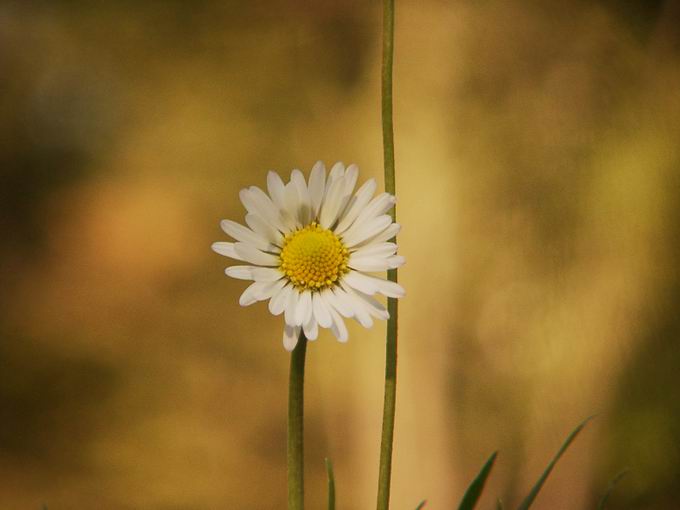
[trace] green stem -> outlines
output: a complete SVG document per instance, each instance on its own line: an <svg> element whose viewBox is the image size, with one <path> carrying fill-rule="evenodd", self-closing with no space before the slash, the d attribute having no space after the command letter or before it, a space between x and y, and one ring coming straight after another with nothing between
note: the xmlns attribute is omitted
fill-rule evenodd
<svg viewBox="0 0 680 510"><path fill-rule="evenodd" d="M304 375L307 340L305 336L301 331L298 343L291 355L289 382L288 431L287 448L288 484L288 510L303 510L304 506L304 451L303 444L304 386Z"/></svg>
<svg viewBox="0 0 680 510"><path fill-rule="evenodd" d="M388 510L389 506L396 395L397 357L397 328L398 310L397 299L388 298L388 311L390 315L387 326L384 401L377 504L377 510ZM384 176L386 192L396 195L392 93L394 26L394 0L383 0L383 45L382 68L382 123L384 158ZM387 271L388 280L397 282L397 269ZM396 222L396 207L391 210L392 219Z"/></svg>

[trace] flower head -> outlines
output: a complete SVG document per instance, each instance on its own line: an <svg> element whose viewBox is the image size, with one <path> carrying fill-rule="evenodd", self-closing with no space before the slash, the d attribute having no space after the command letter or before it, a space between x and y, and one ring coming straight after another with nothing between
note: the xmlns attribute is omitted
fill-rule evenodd
<svg viewBox="0 0 680 510"><path fill-rule="evenodd" d="M222 229L237 242L214 242L212 249L222 255L251 264L226 267L226 274L234 278L254 281L242 294L239 301L242 306L269 299L269 311L275 315L283 314L285 321L283 343L286 350L292 350L297 343L301 328L309 340L317 339L319 327L330 329L340 342L348 341L348 333L343 318L354 318L364 327L371 327L374 318L386 320L389 315L384 306L372 296L379 294L395 298L404 296L404 289L396 283L365 273L378 272L399 267L404 263L404 257L396 255L397 245L390 241L401 228L386 213L394 206L395 197L385 192L373 197L377 186L375 179L370 179L354 192L358 176L358 166L335 163L327 177L323 163L316 162L307 181L299 170L292 170L290 181L285 184L277 173L270 171L267 177L268 194L254 186L240 191L240 198L247 211L245 218L247 227L229 220L221 221Z"/></svg>

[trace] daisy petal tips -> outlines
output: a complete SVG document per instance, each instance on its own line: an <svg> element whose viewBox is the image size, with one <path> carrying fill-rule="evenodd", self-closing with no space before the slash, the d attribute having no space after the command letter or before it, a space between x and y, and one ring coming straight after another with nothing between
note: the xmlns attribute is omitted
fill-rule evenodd
<svg viewBox="0 0 680 510"><path fill-rule="evenodd" d="M328 175L322 162L317 162L312 169L308 180L299 170L293 170L287 184L276 172L268 172L266 193L255 185L241 191L240 197L247 211L245 226L230 220L222 220L221 227L234 242L217 242L212 245L214 252L240 262L225 269L225 273L232 278L253 281L243 292L239 302L244 307L259 301L269 301L270 313L284 317L283 345L287 351L294 350L301 329L311 341L316 338L319 328L329 328L340 342L346 342L349 336L343 318L353 318L366 327L372 326L371 317L387 319L388 315L383 306L370 296L377 294L394 298L403 297L404 289L399 285L374 275L365 274L397 268L404 264L404 258L396 254L397 245L390 241L400 229L386 213L394 206L395 197L384 192L373 198L376 189L375 180L369 180L355 192L358 174L356 165L345 166L336 162Z"/></svg>

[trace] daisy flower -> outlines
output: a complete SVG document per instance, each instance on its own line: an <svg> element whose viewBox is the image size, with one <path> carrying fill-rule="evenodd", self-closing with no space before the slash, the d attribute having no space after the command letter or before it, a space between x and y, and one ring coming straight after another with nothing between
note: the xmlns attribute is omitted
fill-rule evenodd
<svg viewBox="0 0 680 510"><path fill-rule="evenodd" d="M276 172L270 171L267 177L267 193L255 186L240 190L239 196L247 211L245 221L248 227L230 220L223 220L220 227L237 242L216 242L211 247L217 253L248 264L227 267L225 271L229 277L253 281L241 295L239 302L243 307L267 299L270 313L284 316L283 345L289 352L296 347L301 329L309 340L317 339L319 327L330 329L339 341L346 342L349 336L343 318L353 318L366 328L372 327L373 318L385 320L389 317L387 310L374 296L378 294L394 298L403 297L404 289L398 284L369 274L399 267L404 263L404 257L396 255L397 245L390 241L401 228L386 212L395 205L395 197L385 192L374 196L377 186L375 179L370 179L354 192L358 176L358 166L335 163L327 177L324 163L316 162L307 181L300 170L293 170L286 184Z"/></svg>

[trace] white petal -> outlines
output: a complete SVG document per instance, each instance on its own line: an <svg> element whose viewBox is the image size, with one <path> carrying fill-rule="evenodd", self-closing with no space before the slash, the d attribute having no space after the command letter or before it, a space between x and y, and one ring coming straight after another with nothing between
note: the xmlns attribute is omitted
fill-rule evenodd
<svg viewBox="0 0 680 510"><path fill-rule="evenodd" d="M222 230L230 236L238 241L244 242L254 246L259 249L265 251L271 251L275 248L274 245L258 234L238 223L231 220L224 219L220 223Z"/></svg>
<svg viewBox="0 0 680 510"><path fill-rule="evenodd" d="M368 244L354 252L350 256L348 265L354 269L371 272L382 271L399 267L405 262L404 257L392 255L397 249L396 243L380 243L376 244Z"/></svg>
<svg viewBox="0 0 680 510"><path fill-rule="evenodd" d="M225 269L225 273L229 276L233 278L244 280L255 280L253 273L254 266L247 266L239 265L237 266L230 266Z"/></svg>
<svg viewBox="0 0 680 510"><path fill-rule="evenodd" d="M405 264L405 257L403 256L395 255L388 258L389 269L395 269L400 267Z"/></svg>
<svg viewBox="0 0 680 510"><path fill-rule="evenodd" d="M320 211L319 220L322 227L328 229L334 224L340 211L341 204L342 204L345 185L344 178L341 177L332 182L327 192Z"/></svg>
<svg viewBox="0 0 680 510"><path fill-rule="evenodd" d="M239 304L244 307L252 304L258 301L255 296L257 289L262 285L257 282L254 282L246 288L242 294L239 299Z"/></svg>
<svg viewBox="0 0 680 510"><path fill-rule="evenodd" d="M339 217L341 217L349 202L355 187L357 181L358 175L358 169L357 165L353 164L346 169L344 177L345 182L345 186L343 192L343 197L340 209Z"/></svg>
<svg viewBox="0 0 680 510"><path fill-rule="evenodd" d="M293 220L293 223L296 228L302 227L302 223L300 217L300 196L296 185L292 182L285 185L284 196L285 206L284 210L288 217Z"/></svg>
<svg viewBox="0 0 680 510"><path fill-rule="evenodd" d="M370 315L367 304L357 296L355 292L348 286L343 286L343 290L345 291L346 298L351 304L353 311L354 311L353 316L364 328L369 328L373 325L373 321Z"/></svg>
<svg viewBox="0 0 680 510"><path fill-rule="evenodd" d="M356 257L351 254L348 264L348 266L355 270L369 272L379 272L394 268L393 267L390 262L389 258L373 256L361 257Z"/></svg>
<svg viewBox="0 0 680 510"><path fill-rule="evenodd" d="M359 291L355 291L355 295L361 299L367 305L367 309L371 316L383 320L387 320L389 317L389 313L384 305L374 298Z"/></svg>
<svg viewBox="0 0 680 510"><path fill-rule="evenodd" d="M259 216L268 223L282 232L286 232L289 228L283 222L277 208L271 200L263 191L253 185L250 189L243 189L239 192L239 196L245 208L251 213Z"/></svg>
<svg viewBox="0 0 680 510"><path fill-rule="evenodd" d="M284 275L283 272L276 268L262 267L252 267L251 273L255 281L261 281L268 282L277 281L283 278Z"/></svg>
<svg viewBox="0 0 680 510"><path fill-rule="evenodd" d="M353 317L354 313L351 299L347 297L346 292L339 287L335 287L334 289L327 289L324 293L328 292L324 296L328 304L338 311L343 316L347 318Z"/></svg>
<svg viewBox="0 0 680 510"><path fill-rule="evenodd" d="M307 339L311 341L316 340L318 337L319 328L318 330L318 324L314 317L312 316L307 323L303 324L303 330Z"/></svg>
<svg viewBox="0 0 680 510"><path fill-rule="evenodd" d="M325 167L321 161L319 161L313 166L309 180L309 187L308 185L312 210L312 215L314 219L318 217L321 205L324 197L326 177L325 171Z"/></svg>
<svg viewBox="0 0 680 510"><path fill-rule="evenodd" d="M211 249L217 253L224 256L237 260L245 260L235 252L235 243L229 242L216 242L211 245Z"/></svg>
<svg viewBox="0 0 680 510"><path fill-rule="evenodd" d="M337 339L339 341L343 343L347 342L348 338L348 331L346 326L343 320L340 316L332 307L329 311L330 311L332 317L333 323L331 327L331 331Z"/></svg>
<svg viewBox="0 0 680 510"><path fill-rule="evenodd" d="M278 292L285 285L286 281L283 280L272 282L255 282L248 287L241 296L239 302L243 306L247 306L257 301L263 301L268 299Z"/></svg>
<svg viewBox="0 0 680 510"><path fill-rule="evenodd" d="M300 326L289 326L287 323L284 327L283 338L283 343L284 347L288 352L293 351L297 344L300 334Z"/></svg>
<svg viewBox="0 0 680 510"><path fill-rule="evenodd" d="M356 246L366 246L370 244L383 242L395 238L399 232L401 227L399 223L391 223L385 230L373 237L366 240L362 243L360 243Z"/></svg>
<svg viewBox="0 0 680 510"><path fill-rule="evenodd" d="M283 192L284 188L284 184L279 174L273 171L269 171L267 177L267 186L269 194L274 204L280 209L284 207Z"/></svg>
<svg viewBox="0 0 680 510"><path fill-rule="evenodd" d="M293 291L293 285L286 285L280 290L272 296L268 306L270 312L275 316L279 315L284 312L288 302L289 298L289 293Z"/></svg>
<svg viewBox="0 0 680 510"><path fill-rule="evenodd" d="M304 177L300 170L294 169L291 175L291 182L297 190L298 196L298 205L297 216L303 226L311 223L311 204L309 191Z"/></svg>
<svg viewBox="0 0 680 510"><path fill-rule="evenodd" d="M315 292L312 299L314 315L320 327L328 328L332 325L332 320L328 305L327 305L319 292Z"/></svg>
<svg viewBox="0 0 680 510"><path fill-rule="evenodd" d="M375 278L378 289L378 292L382 294L387 297L395 298L399 298L404 297L405 291L403 287L397 283L388 280L384 280L379 278Z"/></svg>
<svg viewBox="0 0 680 510"><path fill-rule="evenodd" d="M335 234L340 234L349 228L370 200L377 187L376 180L372 178L363 184L352 198L346 210L341 216L337 227L335 230Z"/></svg>
<svg viewBox="0 0 680 510"><path fill-rule="evenodd" d="M353 225L342 237L343 242L348 248L352 248L356 246L360 243L378 234L387 228L392 222L392 218L388 215L381 215L366 222L362 222L358 219Z"/></svg>
<svg viewBox="0 0 680 510"><path fill-rule="evenodd" d="M265 266L278 266L280 262L278 257L269 253L264 253L248 243L238 242L233 245L237 255L243 260L256 265Z"/></svg>
<svg viewBox="0 0 680 510"><path fill-rule="evenodd" d="M358 257L375 256L382 257L388 257L396 253L398 247L396 243L390 242L385 242L381 243L372 243L360 248L352 253Z"/></svg>
<svg viewBox="0 0 680 510"><path fill-rule="evenodd" d="M388 297L399 298L405 295L404 289L397 283L367 275L355 271L351 271L343 276L343 281L351 287L368 295L372 295L380 293Z"/></svg>
<svg viewBox="0 0 680 510"><path fill-rule="evenodd" d="M297 325L302 325L308 322L312 316L312 294L310 290L305 290L300 294L300 298L295 312L295 321Z"/></svg>
<svg viewBox="0 0 680 510"><path fill-rule="evenodd" d="M284 313L284 317L286 324L293 326L299 326L295 320L297 307L300 298L300 294L297 289L293 288L292 292L290 292L288 296L288 300L285 307Z"/></svg>
<svg viewBox="0 0 680 510"><path fill-rule="evenodd" d="M327 195L331 185L334 181L344 176L345 168L343 162L336 162L331 169L328 178L326 182L325 194Z"/></svg>
<svg viewBox="0 0 680 510"><path fill-rule="evenodd" d="M284 227L283 229L278 229L284 232L290 231L296 225L291 215L287 213L285 209L279 209L272 201L266 193L265 193L259 188L255 186L251 186L249 190L252 195L258 202L262 208L266 208L272 216L274 220ZM278 228L276 224L272 222L272 224ZM266 220L268 218L262 217Z"/></svg>
<svg viewBox="0 0 680 510"><path fill-rule="evenodd" d="M388 193L382 193L377 196L362 210L357 218L357 222L364 222L372 218L382 215L392 208L396 202L396 198L392 195Z"/></svg>
<svg viewBox="0 0 680 510"><path fill-rule="evenodd" d="M255 232L275 246L281 247L283 243L283 237L280 231L256 214L248 213L245 218L249 227Z"/></svg>

